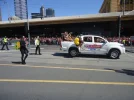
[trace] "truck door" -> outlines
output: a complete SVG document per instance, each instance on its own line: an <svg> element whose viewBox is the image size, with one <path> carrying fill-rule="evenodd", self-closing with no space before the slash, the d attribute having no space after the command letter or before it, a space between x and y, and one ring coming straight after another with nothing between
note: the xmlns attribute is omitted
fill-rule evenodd
<svg viewBox="0 0 134 100"><path fill-rule="evenodd" d="M108 42L104 39L100 37L94 36L94 42L95 54L100 54L105 55L107 52L107 47L108 49L107 43Z"/></svg>
<svg viewBox="0 0 134 100"><path fill-rule="evenodd" d="M91 54L95 54L94 48L92 48L93 42L93 37L91 36L84 36L83 39L83 43L81 47L81 51L82 53Z"/></svg>

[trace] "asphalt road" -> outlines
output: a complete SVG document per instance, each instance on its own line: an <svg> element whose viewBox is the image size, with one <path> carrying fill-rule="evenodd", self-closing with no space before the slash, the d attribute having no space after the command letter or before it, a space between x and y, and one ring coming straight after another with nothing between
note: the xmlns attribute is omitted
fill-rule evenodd
<svg viewBox="0 0 134 100"><path fill-rule="evenodd" d="M57 46L47 46L42 49L42 55L34 55L34 48L30 50L30 54L27 60L27 65L20 65L20 52L15 50L4 51L0 51L0 100L133 100L134 96L134 53L127 53L123 55L117 60L108 59L104 56L81 55L75 58L71 58L65 53L61 52Z"/></svg>

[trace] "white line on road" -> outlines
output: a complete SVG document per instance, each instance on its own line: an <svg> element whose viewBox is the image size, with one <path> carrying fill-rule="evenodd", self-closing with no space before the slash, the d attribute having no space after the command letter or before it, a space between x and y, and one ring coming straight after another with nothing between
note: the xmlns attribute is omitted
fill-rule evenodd
<svg viewBox="0 0 134 100"><path fill-rule="evenodd" d="M29 49L34 49L35 50L37 48L31 48ZM43 49L45 48L41 48L39 49Z"/></svg>
<svg viewBox="0 0 134 100"><path fill-rule="evenodd" d="M5 58L1 58L0 61L1 61L5 60L10 57L3 57Z"/></svg>

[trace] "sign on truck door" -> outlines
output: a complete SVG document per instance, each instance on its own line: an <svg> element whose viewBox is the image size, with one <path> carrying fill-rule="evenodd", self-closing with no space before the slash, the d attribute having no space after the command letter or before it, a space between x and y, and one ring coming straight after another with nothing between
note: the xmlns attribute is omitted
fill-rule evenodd
<svg viewBox="0 0 134 100"><path fill-rule="evenodd" d="M93 37L91 36L86 36L84 37L83 38L83 43L81 47L81 52L84 53L91 54L95 54L94 48L92 47L93 45Z"/></svg>

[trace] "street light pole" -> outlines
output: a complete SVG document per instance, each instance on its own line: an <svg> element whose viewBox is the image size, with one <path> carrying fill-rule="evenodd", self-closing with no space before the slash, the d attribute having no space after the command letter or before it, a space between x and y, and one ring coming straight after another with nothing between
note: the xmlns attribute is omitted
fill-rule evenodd
<svg viewBox="0 0 134 100"><path fill-rule="evenodd" d="M125 0L123 0L123 16L125 12Z"/></svg>
<svg viewBox="0 0 134 100"><path fill-rule="evenodd" d="M27 30L29 43L29 51L31 47L30 40L30 35L29 24L28 11L28 5L26 5L27 11Z"/></svg>
<svg viewBox="0 0 134 100"><path fill-rule="evenodd" d="M119 31L118 36L120 41L121 31L121 25L122 27L121 17L125 15L125 0L123 0L123 14L124 15L120 14L119 19Z"/></svg>
<svg viewBox="0 0 134 100"><path fill-rule="evenodd" d="M118 36L120 40L121 31L122 21L121 23L121 18L123 15L121 13L119 17L118 16L119 20L118 18L119 22L119 29ZM134 11L134 10L131 11L125 14L124 15L127 15Z"/></svg>
<svg viewBox="0 0 134 100"><path fill-rule="evenodd" d="M120 41L120 37L121 29L121 14L119 17L119 39Z"/></svg>

